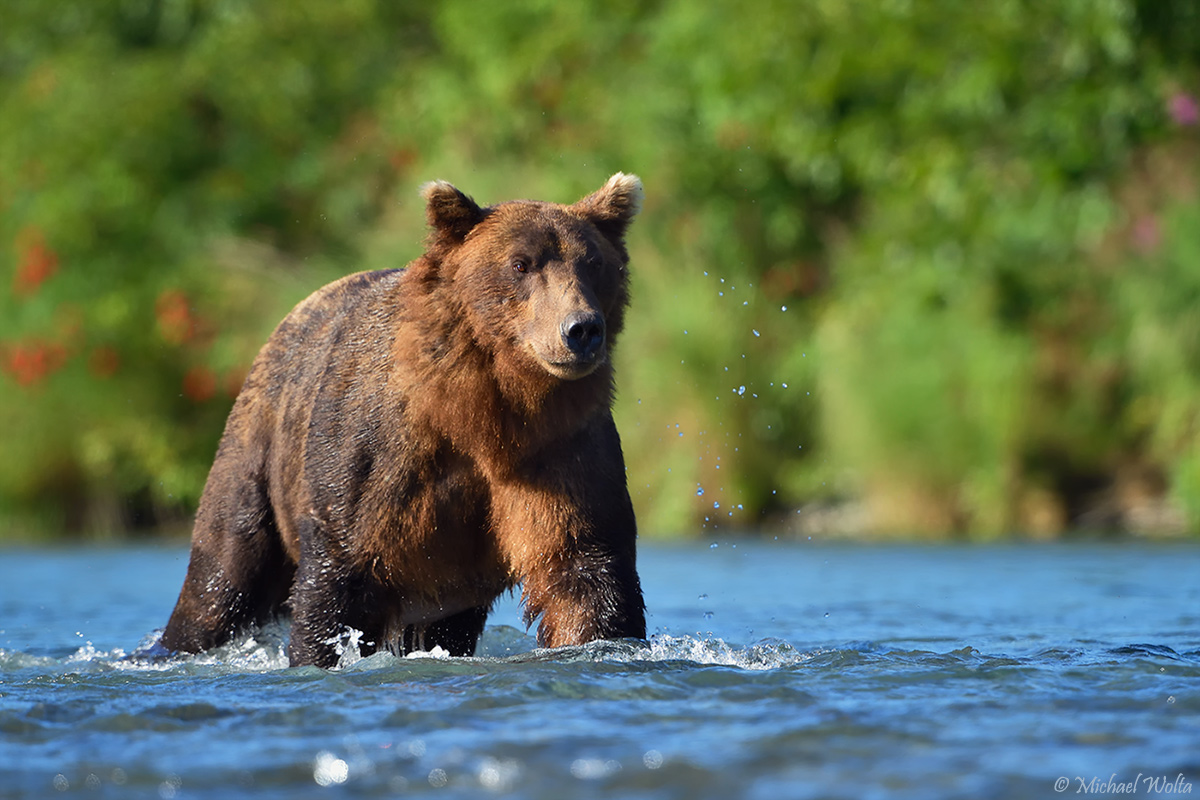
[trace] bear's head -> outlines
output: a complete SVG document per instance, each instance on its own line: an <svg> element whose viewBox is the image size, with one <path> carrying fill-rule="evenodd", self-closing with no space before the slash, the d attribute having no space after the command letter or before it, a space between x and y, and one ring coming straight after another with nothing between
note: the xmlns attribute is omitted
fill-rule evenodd
<svg viewBox="0 0 1200 800"><path fill-rule="evenodd" d="M588 376L607 363L609 350L622 325L628 294L626 231L642 200L642 184L636 176L616 173L601 188L571 206L520 200L483 208L449 183L437 181L423 187L431 233L427 257L435 267L438 280L445 283L475 342L508 367L570 381Z"/></svg>

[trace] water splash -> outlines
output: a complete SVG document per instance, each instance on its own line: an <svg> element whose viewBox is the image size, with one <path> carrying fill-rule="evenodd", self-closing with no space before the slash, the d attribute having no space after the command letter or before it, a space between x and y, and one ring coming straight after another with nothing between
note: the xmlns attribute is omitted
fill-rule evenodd
<svg viewBox="0 0 1200 800"><path fill-rule="evenodd" d="M537 661L560 661L565 663L652 664L687 662L693 665L734 667L745 670L762 671L792 667L815 658L820 652L808 653L800 651L784 640L773 638L763 639L745 647L730 644L720 638L709 635L686 636L674 636L667 634L655 634L646 642L629 640L592 642L585 645L536 650L526 655L505 660L512 662Z"/></svg>
<svg viewBox="0 0 1200 800"><path fill-rule="evenodd" d="M160 642L162 630L156 630L145 636L128 656L118 649L106 654L98 654L98 660L106 663L109 659L113 668L131 671L170 671L199 666L217 667L230 672L269 672L287 668L290 663L287 654L288 624L282 621L275 621L242 634L229 643L198 654L174 654L162 648Z"/></svg>
<svg viewBox="0 0 1200 800"><path fill-rule="evenodd" d="M791 667L810 660L818 654L801 652L784 640L773 638L763 639L746 647L731 645L720 638L683 636L655 635L649 643L649 661L688 661L698 664L728 666L749 670L770 670Z"/></svg>
<svg viewBox="0 0 1200 800"><path fill-rule="evenodd" d="M362 632L349 628L338 640L339 662L332 672L358 672L397 668L404 664L453 665L517 664L527 662L657 663L685 661L700 665L718 665L750 670L766 670L790 667L812 659L817 653L804 653L781 639L764 639L743 647L710 635L678 636L657 633L647 641L598 641L583 645L546 649L537 647L536 640L530 633L500 624L485 629L476 657L458 658L439 647L430 652L410 653L402 659L384 650L364 657ZM147 636L129 656L119 648L107 651L97 650L90 642L61 659L0 650L0 665L8 669L33 668L71 673L80 671L179 672L190 674L214 674L266 673L288 669L286 622L275 622L242 636L228 644L200 654L145 657L160 637L157 631Z"/></svg>

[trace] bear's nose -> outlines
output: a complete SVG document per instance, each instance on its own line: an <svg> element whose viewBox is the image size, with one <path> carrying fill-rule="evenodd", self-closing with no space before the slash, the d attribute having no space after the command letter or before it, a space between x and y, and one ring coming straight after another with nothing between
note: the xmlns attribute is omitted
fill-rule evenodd
<svg viewBox="0 0 1200 800"><path fill-rule="evenodd" d="M584 359L590 359L594 357L604 342L605 334L605 323L603 317L594 312L573 312L565 318L561 325L561 331L564 341L571 352Z"/></svg>

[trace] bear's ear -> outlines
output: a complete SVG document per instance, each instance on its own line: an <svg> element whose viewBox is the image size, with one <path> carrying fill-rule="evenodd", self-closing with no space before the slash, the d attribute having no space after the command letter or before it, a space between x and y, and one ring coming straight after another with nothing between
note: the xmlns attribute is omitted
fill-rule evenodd
<svg viewBox="0 0 1200 800"><path fill-rule="evenodd" d="M602 188L574 204L573 209L596 225L601 231L617 242L621 242L629 225L640 209L643 197L643 189L641 181L637 176L619 172L610 177Z"/></svg>
<svg viewBox="0 0 1200 800"><path fill-rule="evenodd" d="M439 180L425 184L420 191L427 204L426 213L428 223L434 231L434 236L456 242L462 241L467 235L484 217L483 211L473 200L448 182Z"/></svg>

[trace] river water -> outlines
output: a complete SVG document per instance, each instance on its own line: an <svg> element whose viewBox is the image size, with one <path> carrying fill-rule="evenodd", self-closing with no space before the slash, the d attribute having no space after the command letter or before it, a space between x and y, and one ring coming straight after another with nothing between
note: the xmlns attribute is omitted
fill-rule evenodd
<svg viewBox="0 0 1200 800"><path fill-rule="evenodd" d="M0 797L299 798L432 796L450 798L1013 798L1119 794L1200 796L1200 546L1142 544L868 547L720 540L693 545L643 545L639 558L651 639L542 652L520 626L516 600L502 600L493 614L476 659L361 657L349 650L337 670L286 667L284 627L272 626L219 651L163 663L127 658L166 621L187 565L181 546L14 550L0 551Z"/></svg>

